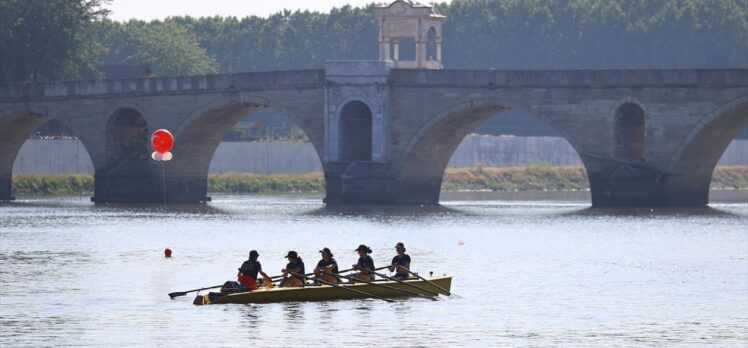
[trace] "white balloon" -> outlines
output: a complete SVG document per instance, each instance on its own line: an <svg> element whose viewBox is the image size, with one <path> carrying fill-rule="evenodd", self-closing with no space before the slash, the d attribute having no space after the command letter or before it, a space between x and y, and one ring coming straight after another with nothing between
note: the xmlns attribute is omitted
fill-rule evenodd
<svg viewBox="0 0 748 348"><path fill-rule="evenodd" d="M151 157L152 157L153 160L160 161L163 159L163 155L162 154L157 152L153 152Z"/></svg>
<svg viewBox="0 0 748 348"><path fill-rule="evenodd" d="M162 159L164 161L169 161L173 158L173 154L170 152L165 152L164 154L163 152Z"/></svg>

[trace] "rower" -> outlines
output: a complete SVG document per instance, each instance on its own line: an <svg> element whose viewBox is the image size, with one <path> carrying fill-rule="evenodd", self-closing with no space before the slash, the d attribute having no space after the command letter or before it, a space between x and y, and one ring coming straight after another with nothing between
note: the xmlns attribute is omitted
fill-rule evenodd
<svg viewBox="0 0 748 348"><path fill-rule="evenodd" d="M339 278L336 276L339 272L337 263L332 254L329 248L326 247L319 251L322 257L314 270L315 277L323 280L327 282L334 283L339 282Z"/></svg>
<svg viewBox="0 0 748 348"><path fill-rule="evenodd" d="M252 291L257 289L257 278L259 272L264 278L270 278L262 271L260 262L257 260L259 256L258 252L255 250L251 250L249 253L249 259L242 264L237 275L237 279L239 283L247 285L248 289Z"/></svg>
<svg viewBox="0 0 748 348"><path fill-rule="evenodd" d="M401 280L409 279L409 274L407 270L411 269L410 268L411 259L409 255L405 254L406 249L403 243L400 242L396 244L395 248L397 255L393 257L391 265L388 268L390 272L396 272L393 278Z"/></svg>
<svg viewBox="0 0 748 348"><path fill-rule="evenodd" d="M293 251L289 251L285 257L287 258L289 262L284 269L280 270L283 272L283 278L280 283L279 287L303 287L305 283L305 279L299 275L305 275L305 267L302 259L298 256L297 252ZM288 273L293 273L297 276L291 275L290 277Z"/></svg>
<svg viewBox="0 0 748 348"><path fill-rule="evenodd" d="M361 271L353 275L354 279L365 281L373 281L375 277L369 272L375 269L374 263L373 259L368 255L373 252L370 248L363 244L354 250L358 252L359 258L357 264L352 265L353 269Z"/></svg>

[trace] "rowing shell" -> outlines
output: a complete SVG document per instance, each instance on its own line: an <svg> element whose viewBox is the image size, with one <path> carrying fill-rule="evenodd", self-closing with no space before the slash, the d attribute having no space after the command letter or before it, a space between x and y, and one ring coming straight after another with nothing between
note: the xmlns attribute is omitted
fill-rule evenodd
<svg viewBox="0 0 748 348"><path fill-rule="evenodd" d="M344 289L327 285L316 285L316 286L276 288L269 289L263 288L250 292L246 292L223 295L211 301L209 295L198 295L194 301L196 305L233 303L237 304L286 302L299 301L318 301L367 298L365 295ZM388 298L406 297L413 296L405 292L376 285L361 283L352 284L340 283L338 285L381 297ZM428 296L434 296L430 291L443 294L442 290L420 279L413 278L402 281L429 291L424 291L393 281L376 281L375 283L422 294ZM443 276L425 277L430 281L445 290L450 291L452 276Z"/></svg>

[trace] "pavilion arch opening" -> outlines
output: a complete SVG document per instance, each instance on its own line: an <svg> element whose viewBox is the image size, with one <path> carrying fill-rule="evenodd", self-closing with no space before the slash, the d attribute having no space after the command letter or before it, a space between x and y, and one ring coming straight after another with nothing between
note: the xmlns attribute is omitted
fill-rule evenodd
<svg viewBox="0 0 748 348"><path fill-rule="evenodd" d="M365 103L355 100L347 103L342 109L340 115L340 128L341 132L340 137L340 153L342 162L365 161L372 161L372 113L369 107Z"/></svg>
<svg viewBox="0 0 748 348"><path fill-rule="evenodd" d="M116 111L110 118L107 125L106 136L106 151L110 160L115 161L142 160L148 160L150 154L148 142L148 125L143 115L135 109L129 108L123 108Z"/></svg>
<svg viewBox="0 0 748 348"><path fill-rule="evenodd" d="M614 151L614 157L626 160L645 160L645 115L643 109L638 105L634 103L625 103L618 108L615 114L614 138L615 142Z"/></svg>
<svg viewBox="0 0 748 348"><path fill-rule="evenodd" d="M437 46L436 39L437 35L435 27L431 27L428 31L427 35L426 50L426 57L425 57L427 61L433 61L437 59Z"/></svg>

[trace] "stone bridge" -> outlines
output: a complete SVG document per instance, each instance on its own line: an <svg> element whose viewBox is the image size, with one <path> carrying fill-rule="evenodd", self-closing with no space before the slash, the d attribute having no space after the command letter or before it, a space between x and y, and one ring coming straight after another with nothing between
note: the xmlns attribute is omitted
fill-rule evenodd
<svg viewBox="0 0 748 348"><path fill-rule="evenodd" d="M327 191L325 201L329 204L438 204L443 173L450 157L463 138L482 122L509 109L520 109L545 120L578 151L590 179L593 205L701 206L707 204L712 172L722 153L738 132L748 124L748 69L684 70L500 71L393 69L391 61L330 61L324 70L272 72L185 77L70 82L0 87L0 200L12 199L11 182L13 160L28 135L51 119L57 119L76 134L89 153L95 168L95 193L92 200L98 203L162 202L162 179L165 172L166 200L175 203L207 202L207 175L211 158L223 136L241 119L263 108L272 108L293 120L306 134L317 151L324 168ZM149 159L148 134L159 127L169 129L175 134L174 160L162 165Z"/></svg>

